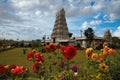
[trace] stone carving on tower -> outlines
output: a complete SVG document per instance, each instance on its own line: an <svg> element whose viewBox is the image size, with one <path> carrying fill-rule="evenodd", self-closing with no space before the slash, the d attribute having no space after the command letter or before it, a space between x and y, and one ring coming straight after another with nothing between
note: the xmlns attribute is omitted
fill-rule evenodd
<svg viewBox="0 0 120 80"><path fill-rule="evenodd" d="M63 8L58 12L57 11L56 18L54 26L53 31L51 35L51 40L52 38L53 42L59 42L61 40L69 40L69 33L67 25L65 16L65 12Z"/></svg>
<svg viewBox="0 0 120 80"><path fill-rule="evenodd" d="M112 36L109 29L107 29L106 31L105 29L104 38L106 41L111 43L112 41Z"/></svg>

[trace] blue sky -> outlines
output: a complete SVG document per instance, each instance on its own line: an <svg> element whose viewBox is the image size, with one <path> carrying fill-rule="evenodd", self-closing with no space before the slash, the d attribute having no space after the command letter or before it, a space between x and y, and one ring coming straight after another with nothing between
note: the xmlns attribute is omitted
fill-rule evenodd
<svg viewBox="0 0 120 80"><path fill-rule="evenodd" d="M0 0L0 39L11 39L18 40L16 39L23 40L29 40L40 39L45 35L46 35L50 36L52 32L53 26L54 28L55 17L56 13L62 8L64 8L66 13L66 19L69 30L69 32L73 33L73 36L78 37L80 36L80 30L84 30L83 31L89 27L93 28L96 36L103 36L106 29L110 29L112 36L115 36L120 37L120 0Z"/></svg>

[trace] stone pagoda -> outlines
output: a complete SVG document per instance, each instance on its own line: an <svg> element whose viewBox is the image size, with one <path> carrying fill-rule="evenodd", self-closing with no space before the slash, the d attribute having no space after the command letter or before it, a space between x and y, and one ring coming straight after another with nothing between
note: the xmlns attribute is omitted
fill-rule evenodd
<svg viewBox="0 0 120 80"><path fill-rule="evenodd" d="M106 29L104 34L104 38L107 42L111 43L112 41L112 36L109 29Z"/></svg>
<svg viewBox="0 0 120 80"><path fill-rule="evenodd" d="M65 12L63 8L58 12L57 11L56 18L53 30L51 36L52 42L54 43L67 42L69 41L69 33L67 25L65 16Z"/></svg>

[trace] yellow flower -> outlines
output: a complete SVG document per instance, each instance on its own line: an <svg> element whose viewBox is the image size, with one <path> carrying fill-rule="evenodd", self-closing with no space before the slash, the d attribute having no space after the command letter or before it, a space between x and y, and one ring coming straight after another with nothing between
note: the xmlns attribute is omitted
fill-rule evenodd
<svg viewBox="0 0 120 80"><path fill-rule="evenodd" d="M99 69L104 72L108 72L109 70L109 66L104 63L100 63L102 64L99 64Z"/></svg>

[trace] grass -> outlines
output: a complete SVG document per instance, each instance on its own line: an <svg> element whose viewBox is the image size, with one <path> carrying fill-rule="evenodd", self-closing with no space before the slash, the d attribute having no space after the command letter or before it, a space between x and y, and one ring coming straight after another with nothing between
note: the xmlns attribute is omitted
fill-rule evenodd
<svg viewBox="0 0 120 80"><path fill-rule="evenodd" d="M11 64L22 65L26 67L30 67L32 64L32 62L26 60L26 57L23 53L23 49L21 48L16 48L14 49L13 49L6 51L0 53L0 63L5 64Z"/></svg>

